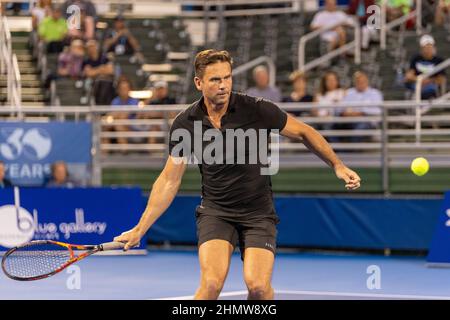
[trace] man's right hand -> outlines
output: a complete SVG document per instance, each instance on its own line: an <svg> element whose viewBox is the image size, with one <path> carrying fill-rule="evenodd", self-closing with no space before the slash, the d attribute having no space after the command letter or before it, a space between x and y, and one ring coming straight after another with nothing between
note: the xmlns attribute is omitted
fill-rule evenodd
<svg viewBox="0 0 450 320"><path fill-rule="evenodd" d="M124 251L126 251L132 248L140 245L140 239L141 239L143 235L135 228L134 228L130 230L122 233L121 235L114 238L114 241L121 242L125 243Z"/></svg>

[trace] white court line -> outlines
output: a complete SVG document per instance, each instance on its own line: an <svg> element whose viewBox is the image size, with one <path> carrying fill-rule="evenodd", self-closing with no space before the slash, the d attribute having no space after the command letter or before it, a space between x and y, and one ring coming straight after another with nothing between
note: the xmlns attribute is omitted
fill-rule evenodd
<svg viewBox="0 0 450 320"><path fill-rule="evenodd" d="M280 290L276 290L274 294L284 294L303 295L324 296L347 297L374 298L397 299L407 299L430 300L450 300L450 296L438 296L416 295L389 294L382 294L360 293L343 292L321 291L302 291ZM247 290L243 290L241 291L236 291L228 292L220 294L220 297L227 297L232 296L247 295ZM179 297L172 297L153 299L148 300L192 300L194 296L181 296Z"/></svg>

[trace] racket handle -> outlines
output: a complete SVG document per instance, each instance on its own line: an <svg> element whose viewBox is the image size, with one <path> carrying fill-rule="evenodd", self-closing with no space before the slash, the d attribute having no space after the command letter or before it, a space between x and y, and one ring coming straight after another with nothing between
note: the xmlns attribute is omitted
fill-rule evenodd
<svg viewBox="0 0 450 320"><path fill-rule="evenodd" d="M100 249L100 251L115 250L119 249L123 249L125 245L125 243L119 242L108 242L99 245Z"/></svg>

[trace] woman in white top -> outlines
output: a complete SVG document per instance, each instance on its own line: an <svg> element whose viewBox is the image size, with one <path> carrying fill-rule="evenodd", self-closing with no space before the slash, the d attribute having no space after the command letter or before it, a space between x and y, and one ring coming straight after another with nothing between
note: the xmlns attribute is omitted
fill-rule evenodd
<svg viewBox="0 0 450 320"><path fill-rule="evenodd" d="M37 30L38 27L40 23L46 16L50 15L51 10L52 0L39 0L36 6L32 8L31 12L32 20L32 24L33 30Z"/></svg>
<svg viewBox="0 0 450 320"><path fill-rule="evenodd" d="M315 97L315 101L320 105L331 105L342 101L346 94L346 90L341 88L338 75L334 71L329 71L322 77L319 91ZM312 110L312 115L322 117L331 116L335 114L334 108L330 107L331 108L317 108Z"/></svg>

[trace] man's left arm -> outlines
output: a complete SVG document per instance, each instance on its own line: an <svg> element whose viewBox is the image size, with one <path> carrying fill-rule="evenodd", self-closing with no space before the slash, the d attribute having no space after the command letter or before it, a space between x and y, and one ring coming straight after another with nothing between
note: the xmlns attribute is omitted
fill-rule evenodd
<svg viewBox="0 0 450 320"><path fill-rule="evenodd" d="M305 146L313 152L332 168L334 169L336 176L340 179L344 180L346 184L345 187L350 190L354 190L360 187L361 180L357 173L345 166L345 165L339 158L325 139L317 130L289 115L288 114L286 124L281 131L281 134L288 137L293 138L301 139Z"/></svg>

